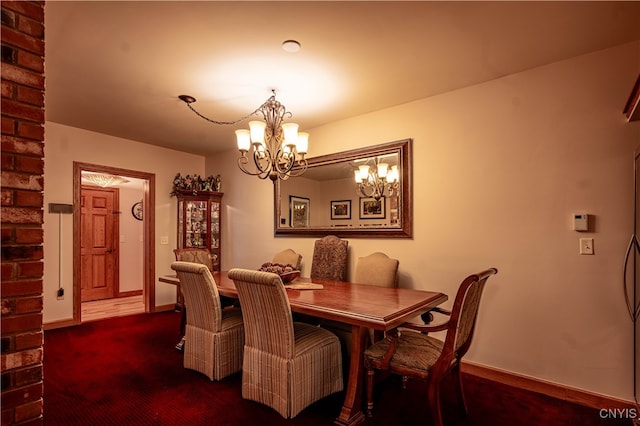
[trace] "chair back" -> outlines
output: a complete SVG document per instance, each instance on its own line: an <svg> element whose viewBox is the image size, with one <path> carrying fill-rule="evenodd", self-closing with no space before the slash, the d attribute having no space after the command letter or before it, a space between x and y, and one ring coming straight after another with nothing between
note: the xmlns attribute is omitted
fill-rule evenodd
<svg viewBox="0 0 640 426"><path fill-rule="evenodd" d="M277 274L259 271L234 268L228 272L228 276L234 281L242 309L243 319L245 330L245 347L250 347L261 351L270 353L282 358L291 359L294 354L294 330L291 310L288 297L281 279Z"/></svg>
<svg viewBox="0 0 640 426"><path fill-rule="evenodd" d="M393 288L397 287L397 273L399 264L399 260L390 258L385 254L380 252L376 252L364 257L360 257L357 264L354 279L354 283L374 285L382 287L388 287Z"/></svg>
<svg viewBox="0 0 640 426"><path fill-rule="evenodd" d="M211 272L206 265L191 262L178 261L171 263L171 268L176 271L185 300L185 302L189 309L187 317L187 324L200 328L214 332L219 332L221 329L222 317L220 301L218 290Z"/></svg>
<svg viewBox="0 0 640 426"><path fill-rule="evenodd" d="M310 274L311 278L333 280L346 281L348 258L348 241L333 235L329 235L315 241L311 270Z"/></svg>
<svg viewBox="0 0 640 426"><path fill-rule="evenodd" d="M182 249L174 249L174 253L177 261L196 263L206 265L211 272L213 272L213 263L210 251L205 248L184 248Z"/></svg>
<svg viewBox="0 0 640 426"><path fill-rule="evenodd" d="M458 289L451 312L451 316L448 324L446 336L441 356L438 362L448 366L454 357L461 359L470 347L474 331L481 298L487 279L492 275L497 273L496 268L491 268L479 273L468 276L461 284Z"/></svg>
<svg viewBox="0 0 640 426"><path fill-rule="evenodd" d="M272 263L276 263L286 265L288 264L293 266L295 270L300 270L302 260L302 256L291 249L287 249L275 254L273 258Z"/></svg>

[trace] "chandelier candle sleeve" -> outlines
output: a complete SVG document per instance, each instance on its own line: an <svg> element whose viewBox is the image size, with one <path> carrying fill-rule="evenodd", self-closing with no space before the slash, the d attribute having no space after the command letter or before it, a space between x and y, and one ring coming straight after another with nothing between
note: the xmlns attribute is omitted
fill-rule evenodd
<svg viewBox="0 0 640 426"><path fill-rule="evenodd" d="M287 147L287 148L291 149L296 146L297 142L298 134L298 124L294 123L282 123L282 128L284 135L283 147Z"/></svg>
<svg viewBox="0 0 640 426"><path fill-rule="evenodd" d="M235 131L237 139L237 147L240 152L248 152L251 146L250 130L244 129L239 129Z"/></svg>
<svg viewBox="0 0 640 426"><path fill-rule="evenodd" d="M265 133L266 123L262 121L253 121L249 122L251 141L255 148L259 145L263 145L265 140Z"/></svg>
<svg viewBox="0 0 640 426"><path fill-rule="evenodd" d="M388 164L386 163L379 163L377 167L378 171L378 176L382 178L386 178L387 176L388 168Z"/></svg>

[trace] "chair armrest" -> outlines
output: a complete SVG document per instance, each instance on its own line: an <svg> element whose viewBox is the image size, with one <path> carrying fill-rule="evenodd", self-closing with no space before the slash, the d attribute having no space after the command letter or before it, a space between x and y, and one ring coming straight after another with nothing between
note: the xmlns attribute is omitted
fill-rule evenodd
<svg viewBox="0 0 640 426"><path fill-rule="evenodd" d="M449 322L450 321L446 321L446 322L434 325L422 325L410 322L406 322L399 326L399 327L413 330L418 331L422 333L427 334L430 332L442 331L447 330Z"/></svg>
<svg viewBox="0 0 640 426"><path fill-rule="evenodd" d="M451 315L451 311L443 308L438 307L434 307L428 311L422 314L421 313L421 318L424 323L428 324L432 322L434 318L433 313L439 313L441 314L450 316Z"/></svg>
<svg viewBox="0 0 640 426"><path fill-rule="evenodd" d="M436 312L444 315L451 316L451 311L444 308L439 307L435 307L430 310L432 312Z"/></svg>

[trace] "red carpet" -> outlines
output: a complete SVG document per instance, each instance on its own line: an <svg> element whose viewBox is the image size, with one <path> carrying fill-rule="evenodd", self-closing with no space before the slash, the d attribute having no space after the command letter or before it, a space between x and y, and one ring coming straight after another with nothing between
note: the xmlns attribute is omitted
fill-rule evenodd
<svg viewBox="0 0 640 426"><path fill-rule="evenodd" d="M276 425L331 425L339 412L343 394L333 395L309 407L292 420L287 421L270 408L241 398L241 373L218 382L211 382L202 374L182 368L182 354L175 351L174 346L178 339L179 313L165 312L124 317L87 323L74 327L46 331L44 349L44 425L51 425ZM465 387L470 415L467 420L462 420L455 401L443 396L443 416L446 424L484 426L595 425L631 425L630 421L601 420L598 411L465 375ZM393 376L377 387L375 417L364 424L381 426L429 424L429 413L426 407L424 389L421 382L410 382L407 390L402 390L398 379Z"/></svg>

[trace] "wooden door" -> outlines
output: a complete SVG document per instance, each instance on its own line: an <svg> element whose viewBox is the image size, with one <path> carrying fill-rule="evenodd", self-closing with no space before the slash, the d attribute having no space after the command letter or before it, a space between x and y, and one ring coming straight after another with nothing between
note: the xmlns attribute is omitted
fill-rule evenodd
<svg viewBox="0 0 640 426"><path fill-rule="evenodd" d="M118 230L118 194L117 189L107 189L88 187L83 186L81 196L81 301L86 301L110 298L115 297L118 279L118 241L116 237Z"/></svg>

